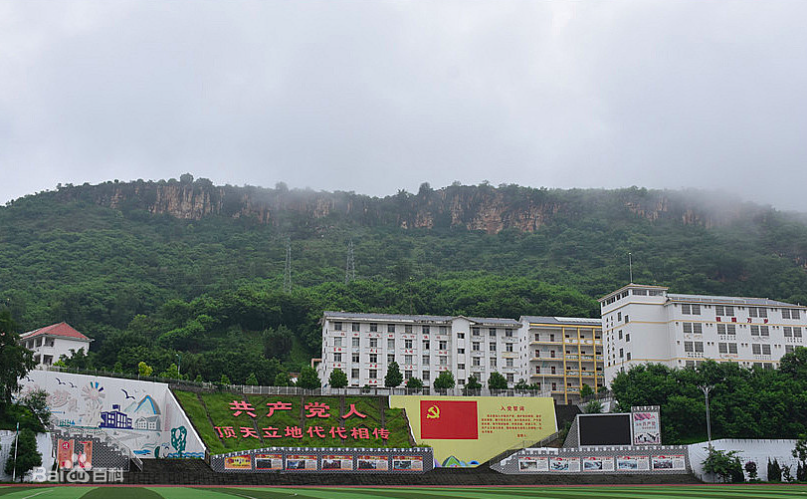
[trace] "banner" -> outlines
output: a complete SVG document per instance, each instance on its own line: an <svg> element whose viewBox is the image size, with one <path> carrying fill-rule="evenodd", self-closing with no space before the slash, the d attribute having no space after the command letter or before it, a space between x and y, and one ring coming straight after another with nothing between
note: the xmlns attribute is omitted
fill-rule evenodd
<svg viewBox="0 0 807 499"><path fill-rule="evenodd" d="M633 445L661 445L660 421L658 412L632 412L633 430Z"/></svg>
<svg viewBox="0 0 807 499"><path fill-rule="evenodd" d="M417 444L433 447L436 466L448 467L474 467L507 450L539 441L557 431L553 399L549 397L459 397L437 396L390 396L390 407L405 409Z"/></svg>
<svg viewBox="0 0 807 499"><path fill-rule="evenodd" d="M365 456L357 456L357 470L368 470L387 471L389 468L389 459L385 456Z"/></svg>
<svg viewBox="0 0 807 499"><path fill-rule="evenodd" d="M326 470L337 471L353 471L353 460L351 455L324 455L322 458L322 464L321 468L324 472Z"/></svg>
<svg viewBox="0 0 807 499"><path fill-rule="evenodd" d="M685 455L672 455L668 456L660 455L652 457L652 468L654 471L673 470L685 470L686 466Z"/></svg>
<svg viewBox="0 0 807 499"><path fill-rule="evenodd" d="M288 455L286 458L286 470L300 470L317 471L317 455Z"/></svg>
<svg viewBox="0 0 807 499"><path fill-rule="evenodd" d="M582 470L585 471L601 472L606 471L610 472L614 471L614 460L612 457L596 456L592 456L590 457L585 457L581 458L582 462Z"/></svg>
<svg viewBox="0 0 807 499"><path fill-rule="evenodd" d="M400 471L423 471L423 460L422 456L393 456L393 470Z"/></svg>
<svg viewBox="0 0 807 499"><path fill-rule="evenodd" d="M549 467L550 471L559 472L580 472L580 458L572 458L550 457L549 460Z"/></svg>
<svg viewBox="0 0 807 499"><path fill-rule="evenodd" d="M549 471L549 458L537 456L535 457L529 456L525 456L518 459L519 472L545 472Z"/></svg>
<svg viewBox="0 0 807 499"><path fill-rule="evenodd" d="M283 466L282 465L282 454L255 454L255 470L282 470Z"/></svg>
<svg viewBox="0 0 807 499"><path fill-rule="evenodd" d="M649 471L649 456L617 456L616 462L617 462L617 471Z"/></svg>
<svg viewBox="0 0 807 499"><path fill-rule="evenodd" d="M241 470L252 470L252 465L251 456L248 454L244 454L244 455L225 457L224 462L224 469Z"/></svg>
<svg viewBox="0 0 807 499"><path fill-rule="evenodd" d="M58 447L57 460L61 469L72 469L73 465L74 441L73 439L66 440L58 439Z"/></svg>
<svg viewBox="0 0 807 499"><path fill-rule="evenodd" d="M76 466L81 468L88 469L92 468L93 441L81 441L78 443L82 444L82 452L78 453L78 461L76 464Z"/></svg>

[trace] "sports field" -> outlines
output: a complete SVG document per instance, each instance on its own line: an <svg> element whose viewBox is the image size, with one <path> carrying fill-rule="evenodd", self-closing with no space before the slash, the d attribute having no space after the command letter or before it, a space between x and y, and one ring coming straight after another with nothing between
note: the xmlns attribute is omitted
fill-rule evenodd
<svg viewBox="0 0 807 499"><path fill-rule="evenodd" d="M154 499L219 499L240 497L246 499L373 499L377 498L414 499L418 498L431 499L461 498L474 499L509 499L540 498L573 499L613 498L646 499L682 498L691 499L705 498L724 499L790 499L807 497L807 486L799 485L784 486L754 485L725 486L706 485L702 486L625 486L603 487L470 487L466 488L446 487L391 487L387 488L313 487L282 488L276 487L176 487L70 486L0 487L0 495L5 499L100 499L104 498L117 499L149 498Z"/></svg>

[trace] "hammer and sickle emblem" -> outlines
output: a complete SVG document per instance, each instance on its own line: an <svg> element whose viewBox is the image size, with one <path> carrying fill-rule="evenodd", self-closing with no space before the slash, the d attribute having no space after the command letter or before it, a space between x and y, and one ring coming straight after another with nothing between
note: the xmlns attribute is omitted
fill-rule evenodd
<svg viewBox="0 0 807 499"><path fill-rule="evenodd" d="M440 410L438 406L436 405L432 405L427 411L427 419L439 419L440 415Z"/></svg>

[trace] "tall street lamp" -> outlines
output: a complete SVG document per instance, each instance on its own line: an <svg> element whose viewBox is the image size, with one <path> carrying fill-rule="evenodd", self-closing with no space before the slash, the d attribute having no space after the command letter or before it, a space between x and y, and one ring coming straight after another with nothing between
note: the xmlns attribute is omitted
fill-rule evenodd
<svg viewBox="0 0 807 499"><path fill-rule="evenodd" d="M709 398L709 394L715 386L711 385L699 385L698 388L703 392L705 397L706 412L707 432L707 436L710 456L712 451L711 435L710 412Z"/></svg>

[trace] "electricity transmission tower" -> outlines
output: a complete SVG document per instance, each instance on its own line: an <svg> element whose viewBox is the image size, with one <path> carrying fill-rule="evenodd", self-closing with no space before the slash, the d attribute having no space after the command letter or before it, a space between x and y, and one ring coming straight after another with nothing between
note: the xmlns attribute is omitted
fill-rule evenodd
<svg viewBox="0 0 807 499"><path fill-rule="evenodd" d="M287 238L286 252L285 267L284 274L283 291L286 293L290 293L292 288L291 271L291 247L290 238Z"/></svg>
<svg viewBox="0 0 807 499"><path fill-rule="evenodd" d="M345 285L352 281L356 280L355 273L354 247L352 240L350 240L348 247L345 272Z"/></svg>

